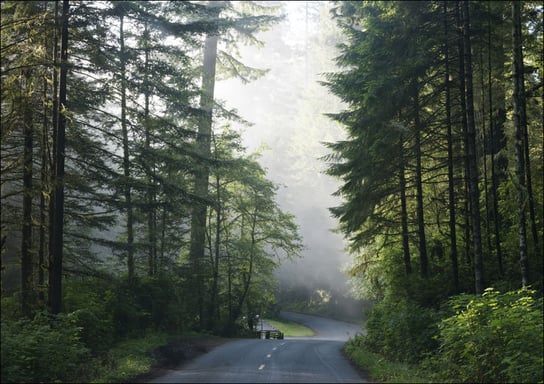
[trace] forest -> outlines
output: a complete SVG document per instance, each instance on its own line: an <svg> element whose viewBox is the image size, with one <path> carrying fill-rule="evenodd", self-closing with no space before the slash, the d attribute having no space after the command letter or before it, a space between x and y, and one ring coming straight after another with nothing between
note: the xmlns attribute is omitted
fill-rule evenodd
<svg viewBox="0 0 544 384"><path fill-rule="evenodd" d="M145 335L194 333L232 337L247 336L257 314L277 313L282 304L274 271L284 262L298 258L305 247L295 216L278 203L276 186L259 161L261 152L247 152L237 126L251 123L213 95L218 80L235 77L246 84L266 76L268 70L245 65L238 54L242 45L263 45L257 36L282 21L281 1L45 1L1 2L1 142L2 382L92 382L111 362L115 345ZM440 382L543 382L544 144L544 9L539 1L331 1L328 21L339 26L337 69L323 74L319 86L345 103L343 111L324 114L347 133L344 140L319 142L329 153L321 158L327 175L338 180L340 205L330 208L352 258L347 277L355 298L372 301L372 308L359 316L365 319L366 333L347 342L346 354L364 367L373 356L418 367L430 380Z"/></svg>
<svg viewBox="0 0 544 384"><path fill-rule="evenodd" d="M332 210L355 258L350 271L356 292L376 302L366 324L368 334L351 343L353 353L368 349L395 361L426 362L428 370L436 372L435 380L463 382L542 382L543 174L544 113L543 98L543 10L541 2L465 1L379 2L340 2L333 10L345 36L337 61L341 70L327 75L326 86L349 105L344 111L330 116L347 129L348 139L329 144L328 172L343 182L337 192L343 203Z"/></svg>

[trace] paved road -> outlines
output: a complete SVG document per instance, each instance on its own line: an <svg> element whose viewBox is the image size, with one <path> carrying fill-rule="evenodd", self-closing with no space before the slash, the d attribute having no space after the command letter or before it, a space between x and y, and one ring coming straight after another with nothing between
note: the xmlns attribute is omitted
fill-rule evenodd
<svg viewBox="0 0 544 384"><path fill-rule="evenodd" d="M189 363L181 366L167 374L152 381L152 383L220 382L225 383L354 383L365 381L342 355L341 349L346 340L361 329L351 324L317 317L285 312L283 316L311 327L318 334L314 337L288 338L281 340L243 339L226 343L201 356Z"/></svg>
<svg viewBox="0 0 544 384"><path fill-rule="evenodd" d="M304 324L305 325L317 332L317 335L311 338L316 338L326 340L346 341L354 336L358 333L364 333L362 327L352 323L343 322L321 317L307 315L291 312L282 312L281 316L289 320Z"/></svg>

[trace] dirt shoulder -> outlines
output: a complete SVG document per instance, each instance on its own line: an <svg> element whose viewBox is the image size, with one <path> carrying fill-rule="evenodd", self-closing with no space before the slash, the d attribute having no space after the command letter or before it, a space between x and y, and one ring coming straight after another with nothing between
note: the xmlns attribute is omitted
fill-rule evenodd
<svg viewBox="0 0 544 384"><path fill-rule="evenodd" d="M153 356L157 362L148 372L139 375L128 381L132 383L145 383L155 378L163 375L175 368L196 358L197 357L210 351L216 347L234 339L224 338L185 338L172 341L166 345L159 347L153 351Z"/></svg>

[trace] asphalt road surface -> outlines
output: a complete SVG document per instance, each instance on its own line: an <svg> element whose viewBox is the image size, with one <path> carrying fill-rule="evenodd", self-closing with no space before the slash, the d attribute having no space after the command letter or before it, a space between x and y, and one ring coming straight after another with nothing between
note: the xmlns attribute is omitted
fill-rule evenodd
<svg viewBox="0 0 544 384"><path fill-rule="evenodd" d="M344 343L362 329L358 326L348 323L312 316L285 312L281 315L291 320L307 325L318 334L313 337L286 338L282 340L241 339L226 343L161 377L154 379L151 383L193 383L197 382L216 383L353 383L366 382L340 352Z"/></svg>

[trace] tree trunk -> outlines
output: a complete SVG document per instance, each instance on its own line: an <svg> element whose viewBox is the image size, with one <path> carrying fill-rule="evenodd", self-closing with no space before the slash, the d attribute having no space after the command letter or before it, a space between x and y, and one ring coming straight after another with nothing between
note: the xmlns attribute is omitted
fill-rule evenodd
<svg viewBox="0 0 544 384"><path fill-rule="evenodd" d="M64 0L62 14L61 43L60 71L59 84L59 92L57 118L57 126L54 147L54 161L55 165L54 180L54 211L50 213L53 217L51 245L52 252L50 256L49 281L49 305L52 313L60 313L62 309L62 282L63 260L64 194L64 174L65 152L65 140L67 87L68 30L69 4L69 0Z"/></svg>
<svg viewBox="0 0 544 384"><path fill-rule="evenodd" d="M229 333L233 329L236 319L234 318L234 314L232 288L232 281L233 273L232 262L230 252L227 247L226 253L227 273L227 298L228 316L229 322L228 320L227 330ZM229 241L228 235L229 235L228 231L225 231L225 241L227 245Z"/></svg>
<svg viewBox="0 0 544 384"><path fill-rule="evenodd" d="M484 221L486 248L485 253L491 257L493 255L494 251L492 244L491 221L491 215L489 185L489 174L487 158L486 156L489 151L489 139L487 127L486 94L485 83L484 60L483 50L484 46L483 41L479 44L478 56L479 60L478 66L479 70L479 86L480 90L479 107L479 111L481 123L481 136L477 137L481 140L481 143L477 143L479 149L483 146L482 155L476 157L482 157L483 175L482 179L483 185L485 217L485 223ZM491 131L491 119L488 123Z"/></svg>
<svg viewBox="0 0 544 384"><path fill-rule="evenodd" d="M21 258L21 306L23 315L27 317L31 316L34 286L33 275L32 236L32 214L33 184L32 180L33 174L33 109L31 103L32 96L30 83L32 77L31 70L25 68L24 73L24 82L20 87L22 111L24 144L23 155L23 198Z"/></svg>
<svg viewBox="0 0 544 384"><path fill-rule="evenodd" d="M425 278L428 277L428 258L427 254L425 230L424 211L423 201L422 178L421 147L421 125L419 115L419 92L418 85L415 83L414 90L414 105L415 143L416 165L416 193L418 230L419 240L420 268L421 275Z"/></svg>
<svg viewBox="0 0 544 384"><path fill-rule="evenodd" d="M242 311L243 305L246 300L252 281L254 265L256 240L255 237L256 233L257 215L257 208L256 206L251 218L252 219L251 226L251 244L249 252L249 265L248 272L243 274L242 278L243 284L242 293L238 301L237 307L235 312L236 318ZM252 318L251 316L248 316L248 320Z"/></svg>
<svg viewBox="0 0 544 384"><path fill-rule="evenodd" d="M50 195L50 186L48 180L50 176L50 171L48 158L49 156L49 120L48 112L50 108L47 101L49 96L49 92L54 92L54 89L49 89L47 76L45 74L43 78L42 101L43 112L42 128L40 142L40 162L41 160L40 181L39 222L38 259L37 265L38 271L38 300L45 305L45 274L47 251L46 247L47 243L46 231L48 227L47 222L48 219L47 210L49 199L45 197ZM52 47L55 52L54 46L49 43L51 36L48 32L49 25L44 24L43 37L44 38L43 45L46 53L43 64L45 69L50 68L50 59L47 55ZM44 0L44 8L48 13L48 2Z"/></svg>
<svg viewBox="0 0 544 384"><path fill-rule="evenodd" d="M444 44L445 58L445 87L446 95L445 105L446 113L447 135L448 167L448 198L449 218L450 240L450 257L452 269L452 278L454 286L454 293L459 293L459 287L458 258L457 243L455 197L454 163L453 162L453 142L452 131L451 108L450 72L449 61L449 45L447 15L447 2L444 2L445 46Z"/></svg>
<svg viewBox="0 0 544 384"><path fill-rule="evenodd" d="M514 82L513 105L514 112L513 117L515 132L515 159L517 198L519 245L519 258L521 273L522 286L526 287L529 283L529 270L527 250L526 227L526 216L525 212L527 196L526 191L527 191L525 174L524 137L524 125L526 125L525 106L525 96L523 72L523 58L521 32L521 11L519 2L513 0L512 5L513 64L513 78Z"/></svg>
<svg viewBox="0 0 544 384"><path fill-rule="evenodd" d="M127 268L128 280L133 281L135 274L134 251L133 214L132 197L130 175L130 156L128 132L126 113L126 58L124 36L124 16L121 12L120 19L120 43L121 99L121 121L123 148L123 165L124 181L123 185L125 198L125 203L127 215L126 219L127 239Z"/></svg>
<svg viewBox="0 0 544 384"><path fill-rule="evenodd" d="M40 184L39 219L38 261L37 265L38 271L38 288L39 286L38 298L42 303L45 299L45 294L43 289L45 285L45 270L44 272L46 253L46 230L47 226L46 222L47 218L46 209L47 204L46 195L49 190L47 179L48 179L48 157L47 153L48 141L48 114L47 116L48 107L45 101L49 95L47 93L48 89L47 80L44 76L43 83L43 92L42 96L44 101L43 108L43 116L42 129L40 143L40 154L41 159Z"/></svg>
<svg viewBox="0 0 544 384"><path fill-rule="evenodd" d="M474 109L473 88L472 65L471 42L469 4L468 2L463 2L463 36L465 68L467 117L467 128L468 162L469 178L468 183L471 214L473 244L474 262L475 290L477 294L482 294L484 289L484 271L481 236L481 224L479 198L478 169L476 150L476 135Z"/></svg>
<svg viewBox="0 0 544 384"><path fill-rule="evenodd" d="M457 6L456 19L458 35L457 37L459 56L459 91L461 111L461 121L463 141L464 146L463 150L464 154L464 178L465 190L464 209L465 213L464 218L464 230L465 240L464 242L466 265L472 265L471 252L471 235L470 231L471 219L470 211L471 213L469 194L469 180L468 153L467 114L466 91L464 52L463 34L463 30L461 14L461 2L457 2Z"/></svg>
<svg viewBox="0 0 544 384"><path fill-rule="evenodd" d="M197 144L200 155L206 160L210 157L211 132L212 128L216 62L217 56L217 46L218 38L217 34L208 34L205 41L202 75L202 87L200 105L202 115L198 125ZM196 292L196 308L198 308L200 326L204 327L205 323L204 314L204 272L201 265L204 257L206 229L207 206L202 203L195 203L191 212L190 258L194 285ZM194 184L194 192L199 198L206 199L208 194L209 168L206 164L202 164L196 173ZM221 2L210 2L209 7L221 7Z"/></svg>
<svg viewBox="0 0 544 384"><path fill-rule="evenodd" d="M404 146L402 134L399 139L400 161L399 181L400 187L401 209L402 240L403 248L403 257L405 268L406 275L412 273L411 259L409 245L408 218L406 196L405 164L404 163Z"/></svg>
<svg viewBox="0 0 544 384"><path fill-rule="evenodd" d="M493 91L492 72L492 66L491 53L492 49L491 42L491 16L490 3L488 3L488 39L487 43L488 47L488 55L487 59L488 63L488 97L489 109L490 131L489 139L490 143L491 177L492 212L493 212L492 218L494 225L494 232L495 248L497 255L498 268L499 276L504 276L504 271L503 264L500 230L500 213L498 209L498 192L497 194L498 184L496 171L495 158L496 151L495 142L496 139L495 134L496 126L502 122L494 119Z"/></svg>
<svg viewBox="0 0 544 384"><path fill-rule="evenodd" d="M148 275L151 276L157 272L157 218L156 197L154 176L155 168L155 163L147 165L148 174L147 181L148 185L147 190L147 220L148 240L149 244L148 251ZM148 41L149 37L148 23L145 22L144 32L145 46L144 81L144 113L145 135L145 147L147 152L151 151L151 135L150 128L148 123L150 99L149 78L149 45Z"/></svg>
<svg viewBox="0 0 544 384"><path fill-rule="evenodd" d="M216 203L215 212L215 230L214 249L210 249L212 265L212 283L210 295L210 300L208 312L209 320L208 318L209 329L213 329L212 328L218 318L217 300L218 294L219 273L220 261L221 224L222 218L222 198L220 188L221 187L219 174L216 174L215 181L216 196L215 205ZM215 151L217 154L217 147L214 139Z"/></svg>
<svg viewBox="0 0 544 384"><path fill-rule="evenodd" d="M52 147L50 156L51 182L51 191L49 201L49 212L48 223L49 221L48 232L49 236L48 251L49 258L48 263L49 271L51 268L51 262L54 251L53 247L54 231L55 194L55 162L57 147L58 109L58 91L59 69L58 58L59 44L58 40L60 27L59 20L59 8L58 1L55 1L54 11L55 15L55 30L53 42L53 57L52 80Z"/></svg>

